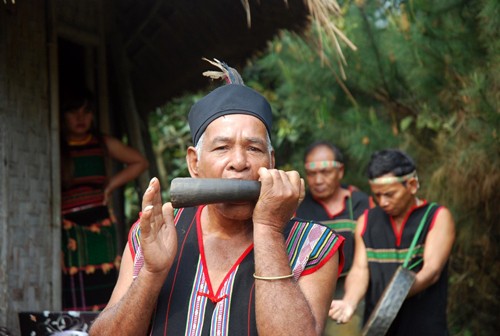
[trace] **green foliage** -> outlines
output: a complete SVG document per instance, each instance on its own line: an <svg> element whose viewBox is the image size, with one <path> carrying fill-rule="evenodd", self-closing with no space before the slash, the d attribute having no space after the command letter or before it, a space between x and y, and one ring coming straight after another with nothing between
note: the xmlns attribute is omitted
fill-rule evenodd
<svg viewBox="0 0 500 336"><path fill-rule="evenodd" d="M272 43L267 54L247 67L243 76L251 85L259 87L271 101L275 115L274 137L273 141L276 149L278 165L287 165L302 172L302 152L308 144L317 139L327 139L337 144L345 152L347 163L347 182L363 187L367 187L364 171L370 153L377 148L397 146L397 138L393 132L391 124L387 124L386 116L382 113L379 106L371 106L367 109L362 109L350 99L339 85L337 75L333 66L320 62L316 49L307 44L305 40L295 35L284 32L280 38ZM327 57L334 57L326 53Z"/></svg>

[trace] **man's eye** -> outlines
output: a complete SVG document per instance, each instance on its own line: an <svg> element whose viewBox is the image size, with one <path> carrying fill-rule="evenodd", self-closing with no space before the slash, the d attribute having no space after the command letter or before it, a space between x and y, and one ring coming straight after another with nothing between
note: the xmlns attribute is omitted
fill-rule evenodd
<svg viewBox="0 0 500 336"><path fill-rule="evenodd" d="M250 146L249 149L251 151L258 152L262 152L262 151L261 149L256 147Z"/></svg>

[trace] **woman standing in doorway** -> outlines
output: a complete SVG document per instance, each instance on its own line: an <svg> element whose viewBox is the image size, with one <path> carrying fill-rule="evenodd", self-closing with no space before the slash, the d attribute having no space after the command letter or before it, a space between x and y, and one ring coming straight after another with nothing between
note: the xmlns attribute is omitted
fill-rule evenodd
<svg viewBox="0 0 500 336"><path fill-rule="evenodd" d="M126 145L116 138L98 133L94 126L94 107L91 95L85 92L65 96L62 105L61 142L62 226L63 310L101 310L109 299L117 278L121 252L117 249L116 221L108 206L113 190L136 178L148 168L148 162L140 152ZM124 168L113 176L107 177L105 164L107 156L124 164Z"/></svg>

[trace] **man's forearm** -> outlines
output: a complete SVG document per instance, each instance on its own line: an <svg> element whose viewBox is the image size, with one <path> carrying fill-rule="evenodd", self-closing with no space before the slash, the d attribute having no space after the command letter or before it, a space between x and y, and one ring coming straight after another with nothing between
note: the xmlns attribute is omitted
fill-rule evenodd
<svg viewBox="0 0 500 336"><path fill-rule="evenodd" d="M296 282L290 278L271 280L255 280L256 298L256 318L259 335L313 335L317 334L316 323L312 310ZM282 234L277 232L267 232L260 234L254 230L255 273L259 276L268 277L282 276L292 274L286 252L285 242Z"/></svg>
<svg viewBox="0 0 500 336"><path fill-rule="evenodd" d="M140 274L133 282L125 295L114 305L105 309L94 322L90 331L90 335L146 335L150 324L152 313L155 307L158 296L166 276L153 275L141 270Z"/></svg>
<svg viewBox="0 0 500 336"><path fill-rule="evenodd" d="M348 274L346 278L345 285L345 293L343 299L346 303L347 302L353 306L354 311L361 300L362 300L366 293L368 287L369 277L369 272L366 268L366 270L357 269L353 267Z"/></svg>

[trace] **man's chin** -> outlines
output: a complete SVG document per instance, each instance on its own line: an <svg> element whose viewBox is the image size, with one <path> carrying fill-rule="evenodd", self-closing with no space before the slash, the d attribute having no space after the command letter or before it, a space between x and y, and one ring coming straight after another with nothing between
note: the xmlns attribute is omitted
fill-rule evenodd
<svg viewBox="0 0 500 336"><path fill-rule="evenodd" d="M243 220L252 219L253 211L255 207L255 202L250 202L232 202L220 204L217 204L217 206L222 213L227 217L232 218L236 220Z"/></svg>
<svg viewBox="0 0 500 336"><path fill-rule="evenodd" d="M231 210L231 211L235 210L242 211L246 211L250 214L250 218L253 211L255 207L255 202L251 202L245 201L247 202L232 202L224 203L223 205L227 210Z"/></svg>
<svg viewBox="0 0 500 336"><path fill-rule="evenodd" d="M397 217L398 215L395 211L394 209L383 209L384 212L388 215L392 217Z"/></svg>
<svg viewBox="0 0 500 336"><path fill-rule="evenodd" d="M311 193L312 197L317 200L321 201L325 199L326 197L327 199L327 193L325 192L313 192L315 193Z"/></svg>

